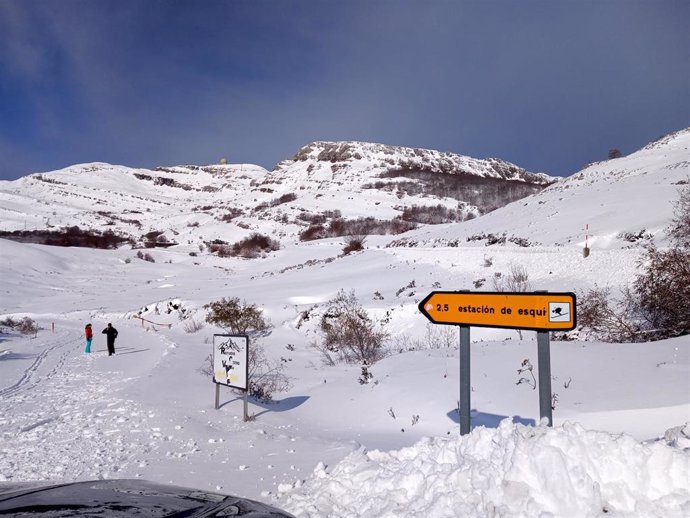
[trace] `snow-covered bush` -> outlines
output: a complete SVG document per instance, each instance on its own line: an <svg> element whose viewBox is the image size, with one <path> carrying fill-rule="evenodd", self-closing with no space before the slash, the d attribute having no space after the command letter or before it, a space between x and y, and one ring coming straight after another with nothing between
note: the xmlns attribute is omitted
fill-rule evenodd
<svg viewBox="0 0 690 518"><path fill-rule="evenodd" d="M138 259L146 260L144 261L155 263L155 259L148 253L144 253L140 250L139 250L136 255Z"/></svg>
<svg viewBox="0 0 690 518"><path fill-rule="evenodd" d="M35 335L39 329L37 324L34 320L29 317L24 317L20 320L16 320L11 317L8 317L1 321L0 322L0 328L8 328L19 332L23 334L29 335L31 334Z"/></svg>
<svg viewBox="0 0 690 518"><path fill-rule="evenodd" d="M238 297L227 299L224 296L221 300L212 302L203 307L209 311L206 317L206 322L216 325L233 334L261 334L269 329L270 323L265 319L261 310L254 304L249 304L245 301L241 303Z"/></svg>
<svg viewBox="0 0 690 518"><path fill-rule="evenodd" d="M370 365L384 357L386 353L384 345L388 335L376 322L371 319L366 311L361 305L353 291L347 293L342 289L338 295L329 301L328 308L321 318L320 325L320 330L322 334L322 342L316 344L317 349L321 350L325 357L329 357L331 353L339 359L348 363L362 363L366 362Z"/></svg>
<svg viewBox="0 0 690 518"><path fill-rule="evenodd" d="M199 331L205 327L205 325L203 321L196 320L195 318L190 318L184 322L183 326L185 333L195 333Z"/></svg>

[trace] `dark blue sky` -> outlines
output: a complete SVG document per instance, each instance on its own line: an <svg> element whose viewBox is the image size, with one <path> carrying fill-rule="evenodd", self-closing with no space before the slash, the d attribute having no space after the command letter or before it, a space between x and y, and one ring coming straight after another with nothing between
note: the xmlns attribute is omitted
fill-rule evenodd
<svg viewBox="0 0 690 518"><path fill-rule="evenodd" d="M590 161L604 159L614 146L627 154L662 135L690 125L690 2L684 0L402 1L147 1L0 0L0 180L83 162L98 161L145 167L186 163L249 162L269 168L313 140L360 140L449 151L479 158L500 157L531 170L569 176Z"/></svg>

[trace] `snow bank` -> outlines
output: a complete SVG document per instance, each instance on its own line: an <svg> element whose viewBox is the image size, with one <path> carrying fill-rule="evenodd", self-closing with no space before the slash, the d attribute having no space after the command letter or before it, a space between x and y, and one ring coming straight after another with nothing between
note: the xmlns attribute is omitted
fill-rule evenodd
<svg viewBox="0 0 690 518"><path fill-rule="evenodd" d="M511 517L534 516L602 516L608 512L616 516L690 516L690 454L661 442L643 444L628 436L587 430L576 424L567 423L560 427L530 427L513 423L506 418L497 429L477 428L468 436L453 438L426 438L411 447L389 452L360 450L350 455L328 472L323 464L318 465L310 479L293 487L282 487L283 508L300 517L407 517L494 516Z"/></svg>

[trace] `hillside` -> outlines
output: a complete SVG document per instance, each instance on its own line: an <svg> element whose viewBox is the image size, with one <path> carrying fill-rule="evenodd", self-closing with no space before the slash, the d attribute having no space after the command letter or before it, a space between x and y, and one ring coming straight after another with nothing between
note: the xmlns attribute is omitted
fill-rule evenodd
<svg viewBox="0 0 690 518"><path fill-rule="evenodd" d="M667 238L664 232L673 211L672 203L677 197L679 187L690 182L690 128L669 135L627 156L593 164L529 197L512 203L474 220L458 225L419 229L411 232L398 244L404 246L439 246L486 243L488 234L513 238L515 242L550 245L583 247L588 233L588 245L594 249L631 247L654 235L659 243L664 243Z"/></svg>
<svg viewBox="0 0 690 518"><path fill-rule="evenodd" d="M291 242L312 223L341 218L345 220L368 217L389 221L401 217L407 207L443 205L454 219L469 219L513 200L538 191L557 180L544 174L532 174L510 163L494 159L482 160L434 151L351 142L333 143L318 142L302 148L292 160L281 162L271 172L254 165L228 165L160 167L154 170L138 169L99 163L77 165L53 172L33 174L12 182L0 182L0 231L42 231L72 226L99 231L110 230L140 243L196 245L213 240L235 241L254 232L267 234L278 240ZM402 222L397 232L415 226L415 221Z"/></svg>

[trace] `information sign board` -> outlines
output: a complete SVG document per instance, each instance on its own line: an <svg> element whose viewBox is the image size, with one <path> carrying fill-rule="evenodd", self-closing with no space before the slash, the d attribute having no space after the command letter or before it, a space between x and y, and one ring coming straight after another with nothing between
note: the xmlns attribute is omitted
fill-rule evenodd
<svg viewBox="0 0 690 518"><path fill-rule="evenodd" d="M214 334L213 339L213 381L216 383L244 390L248 390L248 337L245 335L232 335Z"/></svg>
<svg viewBox="0 0 690 518"><path fill-rule="evenodd" d="M419 303L419 309L431 322L441 324L522 329L542 331L555 330L565 331L576 328L576 299L574 293L556 293L546 292L540 293L508 292L458 292L434 291Z"/></svg>

